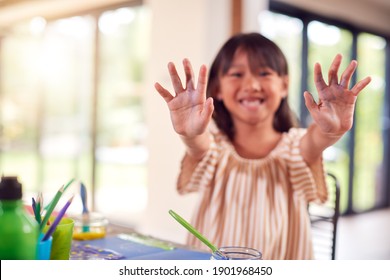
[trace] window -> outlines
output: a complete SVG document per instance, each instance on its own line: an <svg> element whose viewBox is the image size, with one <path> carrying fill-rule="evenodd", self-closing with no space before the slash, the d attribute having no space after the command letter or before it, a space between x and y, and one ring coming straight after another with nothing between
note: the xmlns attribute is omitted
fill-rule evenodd
<svg viewBox="0 0 390 280"><path fill-rule="evenodd" d="M360 96L356 108L356 113L358 117L356 120L356 143L354 153L355 153L354 189L353 197L355 208L360 211L372 208L383 203L384 195L384 181L382 177L387 171L382 164L384 157L389 155L384 154L384 144L382 134L382 130L385 125L383 121L384 112L384 108L390 105L385 103L385 54L386 41L382 37L367 33L360 33L357 38L359 65L358 80L370 75L372 79L369 90Z"/></svg>
<svg viewBox="0 0 390 280"><path fill-rule="evenodd" d="M83 181L90 193L88 197L91 208L96 205L95 210L104 211L110 217L121 219L119 213L124 216L141 211L146 207L146 166L148 155L145 143L147 132L143 110L143 72L148 49L148 16L146 8L138 6L107 10L98 13L73 16L47 22L42 18L36 18L13 27L0 41L1 66L0 93L0 171L5 175L17 175L23 184L26 197L36 196L37 192L43 191L48 202L61 185L73 178ZM81 211L81 201L74 201L69 211Z"/></svg>
<svg viewBox="0 0 390 280"><path fill-rule="evenodd" d="M324 152L325 168L335 174L341 182L341 210L345 213L352 213L365 211L384 206L390 206L390 200L384 195L389 193L390 186L386 182L386 163L390 155L386 154L388 139L383 141L384 125L383 120L390 104L385 103L386 81L385 65L386 57L386 37L366 32L344 24L327 19L296 9L290 9L288 5L270 1L270 11L264 11L259 16L260 32L276 42L285 53L290 67L290 86L289 100L300 119L303 126L307 126L310 122L310 116L304 104L303 91L308 90L316 97L316 91L313 81L313 67L316 62L321 62L325 79L331 62L337 53L341 53L344 59L340 68L344 70L351 59L357 59L359 63L358 69L353 78L353 83L369 75L373 78L371 83L359 97L356 107L354 127L337 143Z"/></svg>

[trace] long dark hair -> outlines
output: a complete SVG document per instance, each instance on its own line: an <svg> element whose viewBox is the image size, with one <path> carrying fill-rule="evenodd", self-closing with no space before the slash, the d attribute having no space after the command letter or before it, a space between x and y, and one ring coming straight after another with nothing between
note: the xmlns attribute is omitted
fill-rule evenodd
<svg viewBox="0 0 390 280"><path fill-rule="evenodd" d="M250 59L250 68L255 69L259 67L268 67L275 71L280 76L288 76L288 67L286 58L280 49L275 43L258 33L246 33L244 34L238 34L230 38L222 47L218 53L211 66L209 73L207 91L207 97L213 97L215 110L214 108L213 118L218 128L224 132L230 140L233 140L235 132L233 122L230 114L223 103L216 98L220 86L219 81L219 77L225 75L230 67L237 49L245 51ZM298 120L288 104L287 98L283 98L274 116L273 126L276 131L282 132L286 132L292 127L298 127Z"/></svg>

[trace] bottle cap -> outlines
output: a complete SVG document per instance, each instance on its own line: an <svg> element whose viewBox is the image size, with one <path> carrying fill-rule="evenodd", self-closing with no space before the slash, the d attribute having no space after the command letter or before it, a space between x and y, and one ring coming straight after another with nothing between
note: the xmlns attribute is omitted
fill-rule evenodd
<svg viewBox="0 0 390 280"><path fill-rule="evenodd" d="M15 176L3 176L1 177L0 186L0 199L5 200L14 200L21 199L22 197L22 186L18 181L17 177Z"/></svg>

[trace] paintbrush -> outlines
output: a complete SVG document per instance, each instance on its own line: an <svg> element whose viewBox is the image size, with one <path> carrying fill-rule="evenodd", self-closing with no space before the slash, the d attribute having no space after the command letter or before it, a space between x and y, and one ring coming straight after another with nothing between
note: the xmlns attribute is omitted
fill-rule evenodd
<svg viewBox="0 0 390 280"><path fill-rule="evenodd" d="M89 211L87 207L87 193L85 185L81 182L80 183L80 194L82 202L82 208L83 206L82 213L82 225L83 223L82 230L84 232L89 232L89 225L88 227L89 221Z"/></svg>

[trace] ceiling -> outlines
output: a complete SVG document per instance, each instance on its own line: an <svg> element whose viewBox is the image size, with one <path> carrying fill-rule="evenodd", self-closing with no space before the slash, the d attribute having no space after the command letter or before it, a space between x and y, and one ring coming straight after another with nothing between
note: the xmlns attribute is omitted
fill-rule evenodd
<svg viewBox="0 0 390 280"><path fill-rule="evenodd" d="M0 28L4 29L20 21L31 18L35 16L42 16L48 19L58 18L87 12L100 9L104 7L113 7L131 3L138 3L143 2L140 0L0 0Z"/></svg>
<svg viewBox="0 0 390 280"><path fill-rule="evenodd" d="M390 36L390 0L294 0L272 0L270 1L282 2L291 5L329 17L335 18L361 26L367 29L379 32ZM142 3L142 0L0 0L0 28L6 28L17 22L37 15L41 15L48 19L61 17L84 12L108 6L121 5L128 3ZM261 1L259 0L241 0L244 1Z"/></svg>

